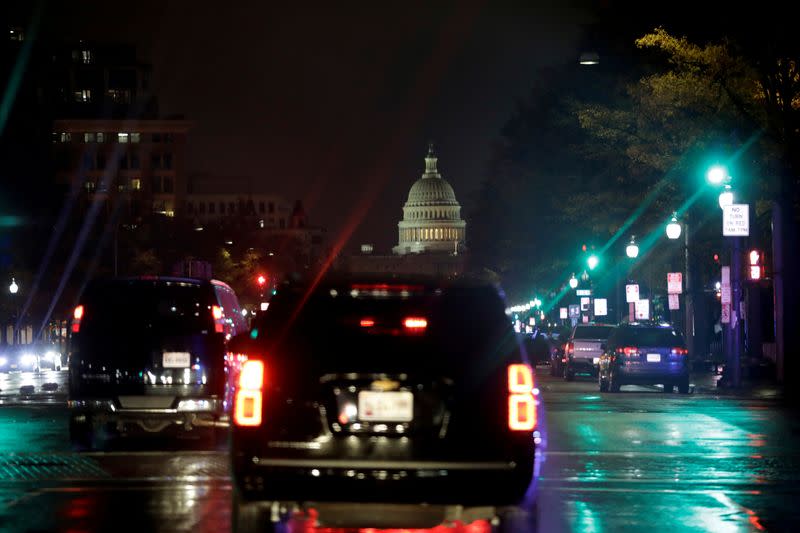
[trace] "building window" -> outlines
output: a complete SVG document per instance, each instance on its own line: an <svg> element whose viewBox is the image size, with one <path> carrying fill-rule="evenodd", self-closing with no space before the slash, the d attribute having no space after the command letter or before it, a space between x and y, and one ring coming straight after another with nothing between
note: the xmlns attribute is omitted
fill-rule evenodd
<svg viewBox="0 0 800 533"><path fill-rule="evenodd" d="M92 97L90 89L82 89L74 91L74 98L76 102L86 103L91 102Z"/></svg>
<svg viewBox="0 0 800 533"><path fill-rule="evenodd" d="M271 215L272 214L275 212L275 206L273 202L269 202L268 205L268 211Z"/></svg>
<svg viewBox="0 0 800 533"><path fill-rule="evenodd" d="M119 143L128 143L129 141L129 134L127 133L118 133L117 135L117 139Z"/></svg>
<svg viewBox="0 0 800 533"><path fill-rule="evenodd" d="M174 178L170 176L163 176L162 181L163 193L174 193ZM210 204L210 211L213 212L213 201Z"/></svg>
<svg viewBox="0 0 800 533"><path fill-rule="evenodd" d="M224 215L225 213L225 203L222 201L220 201L219 204L219 213Z"/></svg>
<svg viewBox="0 0 800 533"><path fill-rule="evenodd" d="M95 181L91 179L87 179L87 180L84 184L85 189L89 192L91 192L95 191L96 187L96 185Z"/></svg>
<svg viewBox="0 0 800 533"><path fill-rule="evenodd" d="M123 104L129 104L131 100L131 91L127 89L108 89L107 94L108 98L114 103Z"/></svg>
<svg viewBox="0 0 800 533"><path fill-rule="evenodd" d="M165 153L162 158L163 164L163 168L166 169L172 169L172 154L170 153Z"/></svg>
<svg viewBox="0 0 800 533"><path fill-rule="evenodd" d="M94 143L96 138L94 133L88 132L83 134L84 139L84 143Z"/></svg>
<svg viewBox="0 0 800 533"><path fill-rule="evenodd" d="M154 169L158 169L162 168L161 165L161 155L159 154L153 154L151 157L151 167Z"/></svg>
<svg viewBox="0 0 800 533"><path fill-rule="evenodd" d="M130 188L133 190L141 190L141 179L139 178L131 178L130 183Z"/></svg>
<svg viewBox="0 0 800 533"><path fill-rule="evenodd" d="M204 214L205 212L205 203L201 202L199 204L199 212L200 214Z"/></svg>
<svg viewBox="0 0 800 533"><path fill-rule="evenodd" d="M94 156L90 153L84 153L82 159L82 167L84 170L93 169L94 167Z"/></svg>
<svg viewBox="0 0 800 533"><path fill-rule="evenodd" d="M61 132L59 135L59 139L61 143L70 142L71 140L71 133L67 132Z"/></svg>
<svg viewBox="0 0 800 533"><path fill-rule="evenodd" d="M163 192L163 181L162 177L157 175L158 176L153 176L152 181L152 191L155 193L159 193Z"/></svg>
<svg viewBox="0 0 800 533"><path fill-rule="evenodd" d="M213 202L209 202L209 207L208 205L209 213L210 214L215 214L216 208L216 204Z"/></svg>
<svg viewBox="0 0 800 533"><path fill-rule="evenodd" d="M164 133L163 136L163 142L168 143L172 143L173 141L173 135L170 133Z"/></svg>
<svg viewBox="0 0 800 533"><path fill-rule="evenodd" d="M97 154L97 168L103 171L106 167L106 156L103 154Z"/></svg>
<svg viewBox="0 0 800 533"><path fill-rule="evenodd" d="M96 135L96 139L98 143L102 143L105 142L105 136L104 132L98 132Z"/></svg>
<svg viewBox="0 0 800 533"><path fill-rule="evenodd" d="M119 168L124 170L128 169L129 165L128 155L127 154L123 154L120 159L119 166Z"/></svg>
<svg viewBox="0 0 800 533"><path fill-rule="evenodd" d="M130 154L130 168L133 169L139 169L140 167L140 159L138 154Z"/></svg>
<svg viewBox="0 0 800 533"><path fill-rule="evenodd" d="M141 134L136 132L130 134L130 142L133 143L139 143L141 139Z"/></svg>
<svg viewBox="0 0 800 533"><path fill-rule="evenodd" d="M92 64L93 62L93 54L91 50L82 50L81 53L81 59L83 64Z"/></svg>
<svg viewBox="0 0 800 533"><path fill-rule="evenodd" d="M187 202L186 205L187 212L191 214L194 213L194 207L192 202Z"/></svg>

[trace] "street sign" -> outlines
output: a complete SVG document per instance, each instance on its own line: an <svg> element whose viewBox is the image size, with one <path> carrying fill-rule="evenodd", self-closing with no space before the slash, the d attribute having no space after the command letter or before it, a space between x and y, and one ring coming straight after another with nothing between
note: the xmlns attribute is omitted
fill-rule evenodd
<svg viewBox="0 0 800 533"><path fill-rule="evenodd" d="M638 300L635 304L635 318L638 320L649 320L650 316L650 308L648 298L643 300Z"/></svg>
<svg viewBox="0 0 800 533"><path fill-rule="evenodd" d="M584 323L588 323L589 322L589 318L588 315L584 315L582 318L582 322Z"/></svg>
<svg viewBox="0 0 800 533"><path fill-rule="evenodd" d="M723 236L731 236L735 237L744 236L749 236L749 204L733 204L724 206L723 211Z"/></svg>
<svg viewBox="0 0 800 533"><path fill-rule="evenodd" d="M731 312L730 304L722 304L721 309L721 320L720 318L721 323L726 324L730 323L731 317L730 310Z"/></svg>
<svg viewBox="0 0 800 533"><path fill-rule="evenodd" d="M721 266L721 281L720 292L721 302L723 305L730 304L732 299L732 294L730 282L730 266Z"/></svg>
<svg viewBox="0 0 800 533"><path fill-rule="evenodd" d="M579 318L580 316L580 308L578 305L572 304L570 305L569 306L569 313L568 311L569 318Z"/></svg>
<svg viewBox="0 0 800 533"><path fill-rule="evenodd" d="M607 299L603 298L596 298L594 301L594 316L607 316Z"/></svg>
<svg viewBox="0 0 800 533"><path fill-rule="evenodd" d="M580 300L580 307L581 311L587 311L589 310L590 302L590 297L581 297Z"/></svg>
<svg viewBox="0 0 800 533"><path fill-rule="evenodd" d="M720 289L721 303L724 304L731 304L732 300L732 291L730 285L722 285Z"/></svg>
<svg viewBox="0 0 800 533"><path fill-rule="evenodd" d="M564 307L561 307L559 311L559 315L560 319L567 319L568 317L568 308Z"/></svg>
<svg viewBox="0 0 800 533"><path fill-rule="evenodd" d="M639 299L639 284L627 284L626 287L626 303L636 303Z"/></svg>
<svg viewBox="0 0 800 533"><path fill-rule="evenodd" d="M680 309L679 295L677 294L668 294L668 306L669 310L676 310Z"/></svg>
<svg viewBox="0 0 800 533"><path fill-rule="evenodd" d="M730 285L730 267L728 266L722 266L721 269L721 285Z"/></svg>
<svg viewBox="0 0 800 533"><path fill-rule="evenodd" d="M676 273L667 273L668 294L682 294L682 275L681 271Z"/></svg>
<svg viewBox="0 0 800 533"><path fill-rule="evenodd" d="M576 291L576 295L579 296L591 296L591 289L577 289Z"/></svg>

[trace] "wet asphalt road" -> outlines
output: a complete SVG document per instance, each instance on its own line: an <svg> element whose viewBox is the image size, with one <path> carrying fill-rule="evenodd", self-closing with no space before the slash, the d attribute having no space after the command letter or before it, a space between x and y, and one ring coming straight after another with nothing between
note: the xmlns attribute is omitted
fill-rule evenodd
<svg viewBox="0 0 800 533"><path fill-rule="evenodd" d="M544 400L548 447L539 482L540 531L549 532L699 531L720 532L763 531L800 531L800 422L768 399L716 394L708 389L688 396L661 393L657 388L624 388L622 394L600 394L592 381L566 383L545 375L537 378ZM191 449L75 454L68 451L66 408L60 403L66 372L53 376L61 386L55 394L38 390L21 403L6 394L23 379L37 380L38 376L0 376L0 460L0 531L58 531L85 532L118 530L221 532L229 531L230 490L226 455L193 445ZM436 532L488 532L488 524L479 524L452 529L437 528ZM314 530L298 522L290 524L290 531Z"/></svg>

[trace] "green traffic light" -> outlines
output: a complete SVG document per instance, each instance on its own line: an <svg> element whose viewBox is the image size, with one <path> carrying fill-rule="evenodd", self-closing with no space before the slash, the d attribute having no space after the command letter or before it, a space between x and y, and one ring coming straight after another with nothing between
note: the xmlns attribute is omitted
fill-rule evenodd
<svg viewBox="0 0 800 533"><path fill-rule="evenodd" d="M596 255L592 254L587 260L587 264L590 270L594 270L596 268L599 263L599 259Z"/></svg>

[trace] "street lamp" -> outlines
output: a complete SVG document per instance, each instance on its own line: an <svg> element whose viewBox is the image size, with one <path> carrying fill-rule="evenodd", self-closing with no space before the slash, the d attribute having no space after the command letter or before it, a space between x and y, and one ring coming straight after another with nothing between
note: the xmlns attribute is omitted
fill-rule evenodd
<svg viewBox="0 0 800 533"><path fill-rule="evenodd" d="M569 285L572 289L576 289L578 285L578 279L576 278L574 272L569 280Z"/></svg>
<svg viewBox="0 0 800 533"><path fill-rule="evenodd" d="M594 270L597 266L599 262L599 260L597 256L593 254L592 253L587 260L587 264L590 270Z"/></svg>
<svg viewBox="0 0 800 533"><path fill-rule="evenodd" d="M670 221L666 227L666 234L669 239L674 240L678 239L681 235L682 229L680 223L678 222L676 214L674 213Z"/></svg>
<svg viewBox="0 0 800 533"><path fill-rule="evenodd" d="M14 278L12 276L12 281L10 285L9 286L9 291L11 294L15 294L19 291L19 286L16 282Z"/></svg>
<svg viewBox="0 0 800 533"><path fill-rule="evenodd" d="M630 242L626 248L626 254L628 258L634 259L638 257L639 251L639 246L636 244L634 235L632 236Z"/></svg>
<svg viewBox="0 0 800 533"><path fill-rule="evenodd" d="M706 176L709 183L713 185L720 185L729 178L728 172L725 166L719 165L713 165L708 171Z"/></svg>
<svg viewBox="0 0 800 533"><path fill-rule="evenodd" d="M720 208L724 210L724 207L728 205L732 205L734 201L734 194L731 185L726 184L723 190L720 194L718 199Z"/></svg>

